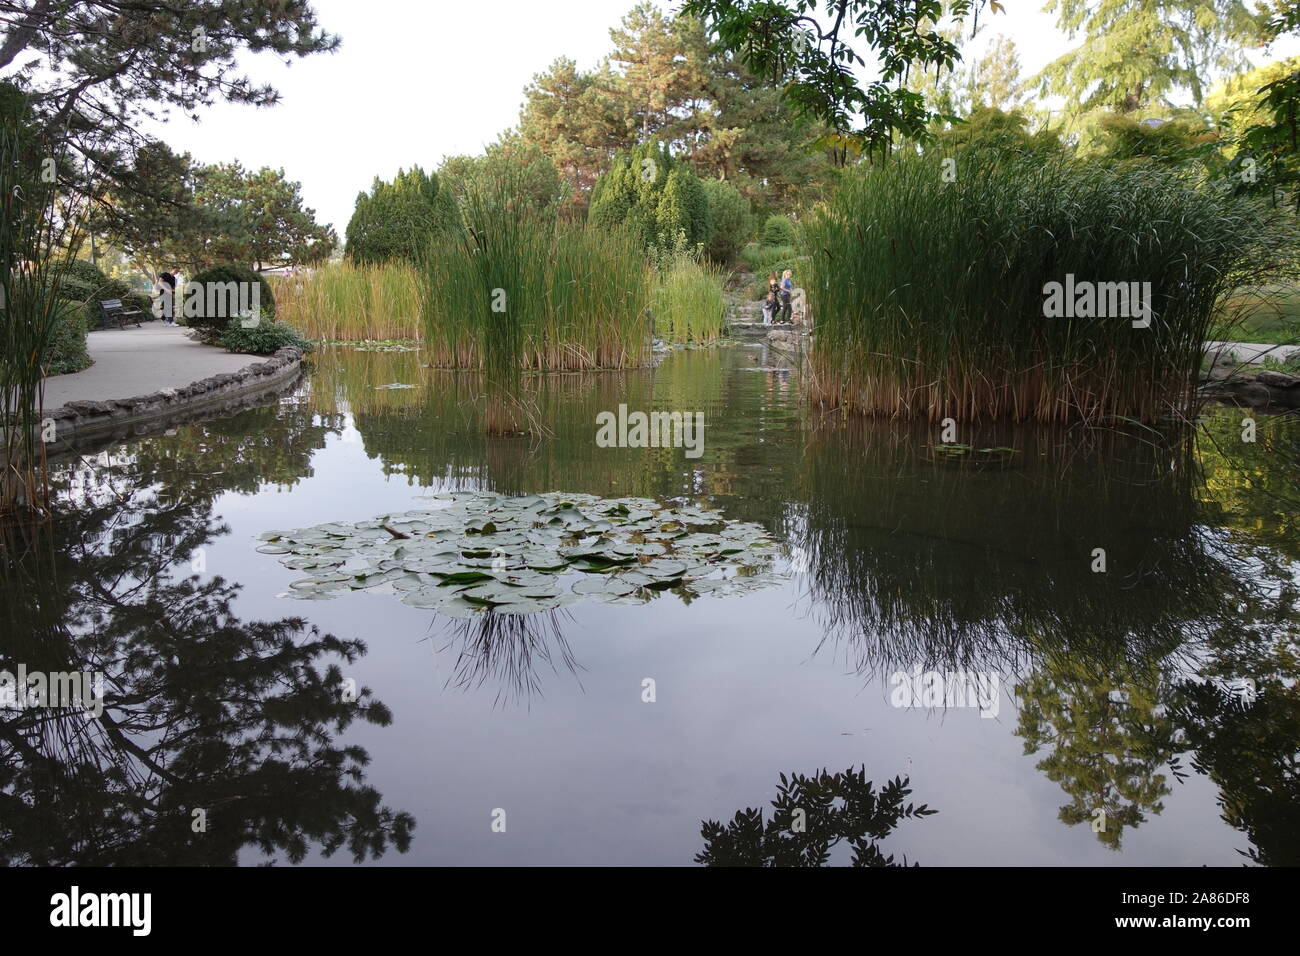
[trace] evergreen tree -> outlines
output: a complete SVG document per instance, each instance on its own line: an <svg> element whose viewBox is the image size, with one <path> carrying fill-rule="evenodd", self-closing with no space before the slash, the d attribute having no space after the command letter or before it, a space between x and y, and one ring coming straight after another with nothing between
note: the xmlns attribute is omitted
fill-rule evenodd
<svg viewBox="0 0 1300 956"><path fill-rule="evenodd" d="M407 171L401 170L391 183L375 179L370 192L358 194L355 210L346 231L346 251L349 259L356 264L374 264L396 259L415 261L431 236L451 232L459 228L459 217L455 202L449 190L441 187L437 175L428 173L417 165Z"/></svg>
<svg viewBox="0 0 1300 956"><path fill-rule="evenodd" d="M753 219L750 204L732 184L721 180L712 179L703 181L710 217L710 236L706 248L709 258L720 265L730 265L753 231Z"/></svg>
<svg viewBox="0 0 1300 956"><path fill-rule="evenodd" d="M625 119L626 110L618 92L619 81L607 62L591 72L580 71L572 59L562 58L553 62L546 72L534 76L533 81L524 91L525 99L519 122L519 135L522 142L539 150L553 162L570 188L567 203L569 208L584 211L594 183L609 166L616 153L633 145Z"/></svg>
<svg viewBox="0 0 1300 956"><path fill-rule="evenodd" d="M662 234L670 240L681 230L691 245L709 242L709 220L707 200L703 187L687 163L672 156L665 144L655 142L640 145L616 158L611 169L596 184L592 196L589 220L603 229L626 225L638 234L647 246L656 243Z"/></svg>

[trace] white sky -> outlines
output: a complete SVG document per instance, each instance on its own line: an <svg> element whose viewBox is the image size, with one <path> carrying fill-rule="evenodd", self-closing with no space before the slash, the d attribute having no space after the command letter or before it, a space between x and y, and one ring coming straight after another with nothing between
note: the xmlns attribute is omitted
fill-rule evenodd
<svg viewBox="0 0 1300 956"><path fill-rule="evenodd" d="M589 69L611 51L609 33L636 0L481 0L470 4L445 0L312 0L323 28L342 37L340 52L297 60L286 66L273 56L245 56L248 74L257 82L271 82L282 94L280 105L267 109L219 104L205 111L197 124L179 116L151 131L206 164L237 159L247 167L283 167L290 179L300 181L305 202L342 235L358 192L369 187L374 175L389 178L400 168L417 164L433 169L445 155L477 153L517 121L525 85L562 55ZM1072 46L1041 8L1042 0L1003 0L1005 15L983 14L980 42L1000 32L1015 39L1026 78ZM680 3L660 1L662 9L676 10Z"/></svg>

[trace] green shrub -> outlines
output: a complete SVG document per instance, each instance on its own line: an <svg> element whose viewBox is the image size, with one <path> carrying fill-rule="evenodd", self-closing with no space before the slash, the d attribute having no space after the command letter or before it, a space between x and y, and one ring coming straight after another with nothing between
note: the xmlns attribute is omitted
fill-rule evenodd
<svg viewBox="0 0 1300 956"><path fill-rule="evenodd" d="M710 259L718 265L727 266L732 264L745 241L751 235L753 224L749 201L734 186L722 180L706 180L703 185L709 208L710 222L710 237L706 245L706 251Z"/></svg>
<svg viewBox="0 0 1300 956"><path fill-rule="evenodd" d="M794 225L787 217L778 214L769 216L764 225L762 233L762 243L767 246L793 246L796 242L796 233Z"/></svg>
<svg viewBox="0 0 1300 956"><path fill-rule="evenodd" d="M57 308L57 318L53 328L49 346L46 356L45 371L47 375L67 374L87 368L91 363L86 347L87 331L85 312L81 304L73 301L63 301Z"/></svg>
<svg viewBox="0 0 1300 956"><path fill-rule="evenodd" d="M220 344L231 352L259 355L269 355L284 347L293 346L307 353L314 349L314 344L288 325L272 320L263 320L251 328L244 328L241 319L230 319L220 338Z"/></svg>
<svg viewBox="0 0 1300 956"><path fill-rule="evenodd" d="M97 266L87 260L72 260L65 265L61 272L63 281L73 280L96 291L108 283L109 279Z"/></svg>
<svg viewBox="0 0 1300 956"><path fill-rule="evenodd" d="M242 303L236 289L229 288L228 283L244 284L250 297L252 283L260 284L259 307L262 320L274 319L276 312L273 290L265 278L250 268L232 264L215 266L199 273L187 283L184 290L177 289L176 315L184 319L184 324L196 329L205 341L215 341L223 335L230 319L240 317Z"/></svg>
<svg viewBox="0 0 1300 956"><path fill-rule="evenodd" d="M58 282L57 298L67 301L83 303L93 298L97 290L102 286L98 283L87 283L70 276L65 276Z"/></svg>

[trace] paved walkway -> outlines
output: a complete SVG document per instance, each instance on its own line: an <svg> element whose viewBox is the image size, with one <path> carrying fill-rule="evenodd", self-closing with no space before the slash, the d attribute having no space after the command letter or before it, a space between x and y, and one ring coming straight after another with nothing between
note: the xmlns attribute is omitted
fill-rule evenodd
<svg viewBox="0 0 1300 956"><path fill-rule="evenodd" d="M45 382L44 409L53 409L72 401L108 401L146 395L164 388L178 388L220 373L233 372L264 359L252 355L229 353L219 347L200 344L189 339L185 328L165 325L158 321L149 321L139 328L129 324L125 330L115 329L91 332L86 343L94 364L84 371L50 377Z"/></svg>
<svg viewBox="0 0 1300 956"><path fill-rule="evenodd" d="M1206 344L1207 353L1215 360L1221 356L1241 364L1262 364L1267 358L1281 362L1300 352L1300 345L1278 345L1212 341Z"/></svg>

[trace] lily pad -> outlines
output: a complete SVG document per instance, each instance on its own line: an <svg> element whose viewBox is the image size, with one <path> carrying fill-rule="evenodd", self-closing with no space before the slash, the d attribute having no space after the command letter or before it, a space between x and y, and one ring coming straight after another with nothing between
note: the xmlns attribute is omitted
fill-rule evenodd
<svg viewBox="0 0 1300 956"><path fill-rule="evenodd" d="M720 512L692 505L665 505L645 498L603 499L591 495L550 493L509 498L482 491L432 494L437 507L381 516L357 523L333 522L294 531L268 531L258 535L258 551L277 555L286 567L307 573L285 596L314 601L357 590L396 595L405 604L458 618L484 614L524 614L557 608L585 599L618 604L644 604L665 592L727 596L779 584L784 579L772 573L775 543L758 524L729 521Z"/></svg>

